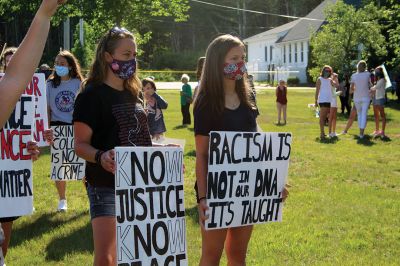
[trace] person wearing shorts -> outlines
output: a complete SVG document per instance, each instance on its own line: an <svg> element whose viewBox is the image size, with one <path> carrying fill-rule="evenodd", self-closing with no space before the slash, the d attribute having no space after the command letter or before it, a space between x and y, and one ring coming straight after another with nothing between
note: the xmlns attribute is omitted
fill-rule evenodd
<svg viewBox="0 0 400 266"><path fill-rule="evenodd" d="M324 139L326 135L324 130L325 124L325 119L326 121L331 106L332 94L332 87L336 85L335 81L331 77L333 73L332 68L326 64L322 69L320 76L316 82L315 105L320 107L320 118L319 122L320 128L320 140Z"/></svg>

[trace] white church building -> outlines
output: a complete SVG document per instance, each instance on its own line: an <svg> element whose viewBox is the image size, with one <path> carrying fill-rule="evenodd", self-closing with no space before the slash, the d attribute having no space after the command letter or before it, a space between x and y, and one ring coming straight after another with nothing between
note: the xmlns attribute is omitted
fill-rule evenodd
<svg viewBox="0 0 400 266"><path fill-rule="evenodd" d="M309 57L309 46L310 36L321 28L325 21L324 9L330 3L335 3L337 0L325 0L305 17L309 19L298 19L262 33L255 35L244 40L244 42L247 46L247 66L250 74L253 74L255 80L261 80L276 81L282 79L286 81L289 77L298 77L300 83L307 83L307 69Z"/></svg>

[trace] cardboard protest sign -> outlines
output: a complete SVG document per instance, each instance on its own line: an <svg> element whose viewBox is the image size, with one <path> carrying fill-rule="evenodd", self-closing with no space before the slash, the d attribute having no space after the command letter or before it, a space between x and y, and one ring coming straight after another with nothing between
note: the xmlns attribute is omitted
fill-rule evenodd
<svg viewBox="0 0 400 266"><path fill-rule="evenodd" d="M27 142L32 140L32 133L34 117L34 98L29 95L22 95L9 119L0 132L0 217L8 217L26 215L31 214L33 210L33 194L32 171L32 162L31 157L26 148Z"/></svg>
<svg viewBox="0 0 400 266"><path fill-rule="evenodd" d="M183 185L183 148L169 147L164 148L156 147L116 147L115 152L116 169L115 178L116 193L117 239L117 251L118 265L188 265L187 259L186 228Z"/></svg>
<svg viewBox="0 0 400 266"><path fill-rule="evenodd" d="M25 90L25 94L34 96L35 105L34 112L34 116L35 122L34 120L33 139L37 142L39 147L48 146L48 144L45 140L43 134L44 130L48 128L48 120L47 105L46 88L46 84L45 75L42 73L35 73L30 82ZM5 73L0 73L0 79L4 74Z"/></svg>
<svg viewBox="0 0 400 266"><path fill-rule="evenodd" d="M210 132L209 155L207 182L207 204L209 208L208 213L209 217L205 224L207 230L241 226L282 220L282 197L281 193L285 184L288 171L288 166L291 150L291 142L292 138L290 133L266 133L256 132L252 133L236 132Z"/></svg>
<svg viewBox="0 0 400 266"><path fill-rule="evenodd" d="M77 156L74 149L74 131L73 126L52 126L54 136L54 140L53 144L51 148L51 168L50 175L52 180L57 181L71 181L82 180L85 175L85 160Z"/></svg>

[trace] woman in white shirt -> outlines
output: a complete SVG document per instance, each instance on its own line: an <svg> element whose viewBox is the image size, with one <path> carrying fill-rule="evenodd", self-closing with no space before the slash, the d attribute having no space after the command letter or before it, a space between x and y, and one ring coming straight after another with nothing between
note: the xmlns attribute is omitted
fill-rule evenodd
<svg viewBox="0 0 400 266"><path fill-rule="evenodd" d="M386 100L385 97L385 93L386 81L384 76L383 69L382 67L377 67L375 70L375 75L377 80L376 85L371 88L371 93L373 97L373 106L375 122L376 129L373 133L374 136L380 136L385 137L386 118L384 109L384 105ZM381 117L382 123L382 129L380 132L379 127L379 116Z"/></svg>
<svg viewBox="0 0 400 266"><path fill-rule="evenodd" d="M324 130L325 122L331 106L332 96L332 86L336 86L336 84L331 77L333 72L331 66L325 65L322 70L319 78L316 83L315 106L319 106L320 110L320 119L319 123L320 127L320 139L325 139L325 134Z"/></svg>
<svg viewBox="0 0 400 266"><path fill-rule="evenodd" d="M369 89L371 87L370 74L367 70L367 65L365 61L361 60L357 65L357 73L353 74L351 78L351 90L354 91L354 96L353 98L357 112L358 118L358 123L360 131L360 135L359 136L361 140L364 136L364 131L366 127L367 121L367 115L370 102Z"/></svg>

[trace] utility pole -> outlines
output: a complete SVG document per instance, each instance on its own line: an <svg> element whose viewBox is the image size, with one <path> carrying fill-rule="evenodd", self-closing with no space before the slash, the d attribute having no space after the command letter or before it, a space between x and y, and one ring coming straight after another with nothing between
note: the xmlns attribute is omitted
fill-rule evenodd
<svg viewBox="0 0 400 266"><path fill-rule="evenodd" d="M80 18L79 23L79 37L80 43L83 48L84 45L84 19L82 18Z"/></svg>
<svg viewBox="0 0 400 266"><path fill-rule="evenodd" d="M63 26L63 49L66 50L70 50L70 21L69 17L64 21Z"/></svg>
<svg viewBox="0 0 400 266"><path fill-rule="evenodd" d="M242 36L243 38L247 37L247 19L246 12L245 10L247 9L246 0L243 0L243 9L242 13L243 17L243 33L242 31L243 36Z"/></svg>
<svg viewBox="0 0 400 266"><path fill-rule="evenodd" d="M238 27L239 36L242 38L243 38L242 29L242 18L240 10L240 0L238 0L236 1L237 11Z"/></svg>

